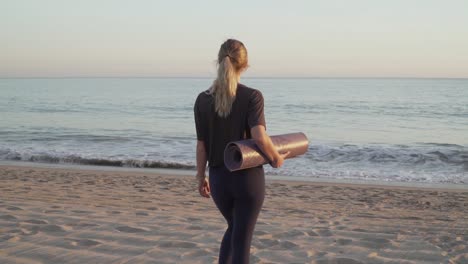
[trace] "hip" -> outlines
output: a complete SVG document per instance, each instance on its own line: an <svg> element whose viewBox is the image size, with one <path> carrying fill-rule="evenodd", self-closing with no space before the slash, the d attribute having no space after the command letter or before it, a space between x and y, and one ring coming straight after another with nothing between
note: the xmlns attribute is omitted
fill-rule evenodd
<svg viewBox="0 0 468 264"><path fill-rule="evenodd" d="M264 178L264 172L263 165L261 165L256 167L235 171L230 172L228 168L227 170L226 166L222 165L223 166L210 166L209 169L209 174L210 176L225 175L225 177L229 177L230 176L234 177L251 176L249 177L256 176L263 176Z"/></svg>
<svg viewBox="0 0 468 264"><path fill-rule="evenodd" d="M265 192L265 176L263 166L256 167L237 171L231 172L224 166L219 167L209 167L209 181L210 187L213 193L224 193L227 195L231 195L237 198L254 198L263 197Z"/></svg>

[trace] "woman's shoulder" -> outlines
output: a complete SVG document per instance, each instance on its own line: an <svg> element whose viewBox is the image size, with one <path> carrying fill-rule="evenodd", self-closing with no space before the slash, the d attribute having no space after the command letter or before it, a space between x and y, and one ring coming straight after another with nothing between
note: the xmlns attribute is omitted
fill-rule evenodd
<svg viewBox="0 0 468 264"><path fill-rule="evenodd" d="M213 104L213 99L212 94L211 94L209 89L208 89L199 93L196 98L194 105L194 108L196 108L200 110L205 109L209 106Z"/></svg>
<svg viewBox="0 0 468 264"><path fill-rule="evenodd" d="M246 94L250 97L252 96L256 97L258 96L262 96L262 94L260 90L250 87L247 86L243 84L239 83L238 86L238 92L241 92Z"/></svg>
<svg viewBox="0 0 468 264"><path fill-rule="evenodd" d="M210 98L211 96L212 98L212 94L211 94L209 89L205 90L201 92L197 95L196 101L197 101Z"/></svg>

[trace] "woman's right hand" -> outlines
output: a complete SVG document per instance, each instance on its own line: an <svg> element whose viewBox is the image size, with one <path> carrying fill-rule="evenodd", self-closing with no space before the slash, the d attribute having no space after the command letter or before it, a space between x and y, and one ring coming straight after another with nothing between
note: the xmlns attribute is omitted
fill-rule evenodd
<svg viewBox="0 0 468 264"><path fill-rule="evenodd" d="M210 198L210 190L209 181L204 177L198 177L197 175L198 181L198 187L199 193L202 197L209 198Z"/></svg>
<svg viewBox="0 0 468 264"><path fill-rule="evenodd" d="M283 165L284 161L284 160L290 153L290 151L288 151L284 153L278 153L280 154L276 156L274 160L270 163L272 167L277 168L281 167Z"/></svg>

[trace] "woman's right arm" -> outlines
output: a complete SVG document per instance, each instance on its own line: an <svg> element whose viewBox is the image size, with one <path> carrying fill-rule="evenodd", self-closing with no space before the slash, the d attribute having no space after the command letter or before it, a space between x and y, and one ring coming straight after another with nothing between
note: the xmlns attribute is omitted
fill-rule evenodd
<svg viewBox="0 0 468 264"><path fill-rule="evenodd" d="M281 154L279 153L273 144L263 125L257 125L251 128L251 134L252 138L262 152L270 162L271 166L275 168L281 167L284 161L284 159L289 153L289 152Z"/></svg>

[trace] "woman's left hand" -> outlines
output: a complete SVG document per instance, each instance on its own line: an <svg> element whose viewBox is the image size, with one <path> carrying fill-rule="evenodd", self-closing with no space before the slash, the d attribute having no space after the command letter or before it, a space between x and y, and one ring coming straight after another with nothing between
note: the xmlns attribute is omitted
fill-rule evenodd
<svg viewBox="0 0 468 264"><path fill-rule="evenodd" d="M201 196L208 198L210 198L210 188L208 180L205 178L201 179L199 179L199 184L198 189Z"/></svg>

